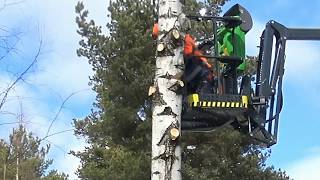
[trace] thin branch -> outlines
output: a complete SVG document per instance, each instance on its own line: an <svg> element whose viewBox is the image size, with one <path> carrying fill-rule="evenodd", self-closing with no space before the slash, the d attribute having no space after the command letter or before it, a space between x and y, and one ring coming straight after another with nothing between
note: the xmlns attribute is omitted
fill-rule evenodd
<svg viewBox="0 0 320 180"><path fill-rule="evenodd" d="M9 115L16 116L16 113L15 113L8 111L0 111L0 114L3 115Z"/></svg>
<svg viewBox="0 0 320 180"><path fill-rule="evenodd" d="M85 90L81 90L76 92L71 93L67 98L65 98L60 106L58 111L55 116L52 120L49 126L46 134L45 137L48 136L49 136L49 134L54 122L57 120L61 112L64 107L64 106L71 97L77 94L86 90L87 90L86 88Z"/></svg>
<svg viewBox="0 0 320 180"><path fill-rule="evenodd" d="M28 72L36 63L37 62L40 55L42 44L42 39L40 39L39 47L37 52L31 64L18 76L14 82L12 82L12 83L4 92L3 91L4 95L0 103L0 108L1 110L6 101L9 93L20 80L23 79L24 75L28 73Z"/></svg>
<svg viewBox="0 0 320 180"><path fill-rule="evenodd" d="M7 55L11 53L13 51L18 49L15 48L19 41L17 40L14 44L9 47L5 48L6 50L4 54L0 57L0 61L4 59Z"/></svg>
<svg viewBox="0 0 320 180"><path fill-rule="evenodd" d="M60 150L65 154L67 154L66 150L64 150L64 148L58 145L57 145L46 139L42 139L50 143L50 145L52 145L59 149Z"/></svg>
<svg viewBox="0 0 320 180"><path fill-rule="evenodd" d="M21 0L13 2L9 3L4 4L7 6L9 6L16 5L21 3L25 1L26 0Z"/></svg>
<svg viewBox="0 0 320 180"><path fill-rule="evenodd" d="M19 100L30 101L37 101L42 102L43 100L42 98L38 98L26 96L21 96L17 95L15 96L11 96L7 98L6 102L14 102ZM2 112L7 112L5 111L0 111L0 115L1 113Z"/></svg>
<svg viewBox="0 0 320 180"><path fill-rule="evenodd" d="M1 11L7 7L10 6L16 5L21 3L25 1L25 0L14 1L12 2L7 2L7 0L3 0L3 4L1 8L0 6L0 11Z"/></svg>
<svg viewBox="0 0 320 180"><path fill-rule="evenodd" d="M23 123L24 115L23 111L22 102L20 98L19 97L18 95L19 106L20 114L18 114L18 118L16 119L19 119L20 124L18 125L21 125Z"/></svg>
<svg viewBox="0 0 320 180"><path fill-rule="evenodd" d="M2 125L7 125L16 124L20 124L21 122L22 121L18 121L16 122L12 122L0 123L0 127ZM26 122L22 122L23 124L27 124L31 122L28 121Z"/></svg>
<svg viewBox="0 0 320 180"><path fill-rule="evenodd" d="M39 140L42 141L50 137L60 134L72 131L75 129L68 129L66 130L65 130L53 133L49 135L47 135L44 137Z"/></svg>

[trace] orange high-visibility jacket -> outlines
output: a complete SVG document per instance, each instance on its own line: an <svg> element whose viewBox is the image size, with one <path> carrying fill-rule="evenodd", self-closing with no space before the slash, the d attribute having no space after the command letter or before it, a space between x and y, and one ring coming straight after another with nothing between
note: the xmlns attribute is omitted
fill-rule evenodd
<svg viewBox="0 0 320 180"><path fill-rule="evenodd" d="M159 34L159 27L158 23L155 23L153 27L152 34L153 39L157 39Z"/></svg>
<svg viewBox="0 0 320 180"><path fill-rule="evenodd" d="M193 55L195 47L195 41L193 37L189 34L187 34L185 35L184 46L184 55L188 56Z"/></svg>
<svg viewBox="0 0 320 180"><path fill-rule="evenodd" d="M185 36L184 45L184 55L189 56L198 56L199 60L203 62L202 63L206 65L208 67L206 68L211 68L212 66L213 65L209 64L207 58L203 57L199 57L199 56L203 56L203 53L199 50L197 48L195 44L195 40L194 39L190 34L186 34Z"/></svg>

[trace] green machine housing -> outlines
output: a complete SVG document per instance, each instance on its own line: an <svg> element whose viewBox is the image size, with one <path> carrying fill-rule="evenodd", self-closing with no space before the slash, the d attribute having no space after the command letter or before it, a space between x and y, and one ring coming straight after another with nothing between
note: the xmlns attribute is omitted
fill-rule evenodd
<svg viewBox="0 0 320 180"><path fill-rule="evenodd" d="M237 22L232 23L228 23L223 26L219 28L218 29L217 38L219 55L224 56L234 56L238 57L242 59L245 59L246 54L245 47L245 36L248 31L252 28L252 20L249 14L243 7L239 5L235 5L228 11L224 14L224 17L232 17L239 18L239 21ZM238 70L245 70L245 63L241 63L243 64L239 65ZM242 22L245 18L246 23Z"/></svg>

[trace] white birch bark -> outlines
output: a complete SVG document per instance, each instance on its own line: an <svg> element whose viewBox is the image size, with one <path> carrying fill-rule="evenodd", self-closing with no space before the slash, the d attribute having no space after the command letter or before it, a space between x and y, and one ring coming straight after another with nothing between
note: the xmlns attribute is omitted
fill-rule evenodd
<svg viewBox="0 0 320 180"><path fill-rule="evenodd" d="M19 154L16 159L16 180L19 180Z"/></svg>
<svg viewBox="0 0 320 180"><path fill-rule="evenodd" d="M176 92L183 85L182 81L179 79L184 69L181 38L175 42L170 36L173 28L177 28L179 31L179 23L178 19L181 15L182 11L182 5L180 0L160 0L159 3L158 21L160 32L158 39L158 44L160 43L164 44L164 50L160 52L158 51L156 62L156 70L154 84L153 104L152 121L152 155L151 180L181 180L181 152L179 140L181 133L180 125L181 123L182 95Z"/></svg>
<svg viewBox="0 0 320 180"><path fill-rule="evenodd" d="M3 180L6 180L6 172L7 162L5 162L5 164L3 166Z"/></svg>

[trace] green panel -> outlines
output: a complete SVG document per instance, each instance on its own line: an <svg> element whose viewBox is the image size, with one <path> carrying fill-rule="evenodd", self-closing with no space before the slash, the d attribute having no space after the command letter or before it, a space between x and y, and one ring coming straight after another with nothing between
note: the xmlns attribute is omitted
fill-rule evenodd
<svg viewBox="0 0 320 180"><path fill-rule="evenodd" d="M223 27L218 30L217 39L217 40L219 44L219 54L223 56L236 56L240 57L244 59L246 54L245 51L245 32L240 29L240 26L238 26L234 28L229 28ZM240 70L244 70L245 68L245 63L243 63L239 65L238 69Z"/></svg>

